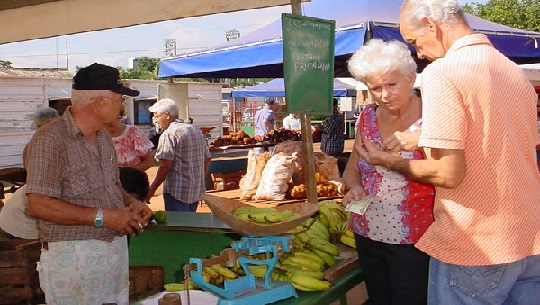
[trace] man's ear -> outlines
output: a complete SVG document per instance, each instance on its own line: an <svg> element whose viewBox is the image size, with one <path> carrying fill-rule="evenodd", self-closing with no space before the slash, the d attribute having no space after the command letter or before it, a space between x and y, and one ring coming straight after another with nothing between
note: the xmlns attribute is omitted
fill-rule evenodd
<svg viewBox="0 0 540 305"><path fill-rule="evenodd" d="M432 32L436 30L436 24L434 20L432 18L428 17L423 17L421 20L424 25L425 29L428 31L432 31Z"/></svg>

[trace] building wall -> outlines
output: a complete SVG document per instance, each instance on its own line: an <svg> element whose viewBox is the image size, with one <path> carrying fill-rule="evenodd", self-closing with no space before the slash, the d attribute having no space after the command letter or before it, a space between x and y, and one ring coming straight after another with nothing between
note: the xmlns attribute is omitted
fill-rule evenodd
<svg viewBox="0 0 540 305"><path fill-rule="evenodd" d="M72 80L68 78L18 77L0 77L0 168L17 167L22 166L22 151L36 130L31 117L38 107L47 107L50 100L70 98ZM212 138L222 135L221 96L221 84L209 84L189 83L189 114L194 120L194 125L201 127L217 127L210 133ZM138 98L149 99L156 98L158 81L136 80L126 80L127 85L142 92ZM134 120L134 103L137 99L129 98L126 104L126 112L133 123ZM148 125L137 125L143 132L148 133L152 126Z"/></svg>

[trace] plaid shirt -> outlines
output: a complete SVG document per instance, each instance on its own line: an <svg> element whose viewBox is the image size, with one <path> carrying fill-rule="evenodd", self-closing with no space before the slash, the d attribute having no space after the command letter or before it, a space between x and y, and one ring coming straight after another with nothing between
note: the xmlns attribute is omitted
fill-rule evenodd
<svg viewBox="0 0 540 305"><path fill-rule="evenodd" d="M57 198L72 204L87 207L118 208L124 207L121 191L117 185L119 178L114 147L110 135L103 129L98 131L96 145L87 139L76 124L68 108L62 117L37 130L27 147L26 165L28 173L26 194L33 193ZM64 225L40 220L40 238L45 241L62 241L95 239L99 240L110 241L118 234L114 231L105 227L98 228L91 225Z"/></svg>
<svg viewBox="0 0 540 305"><path fill-rule="evenodd" d="M205 191L205 170L204 166L206 158L210 158L210 154L205 137L200 129L192 125L175 121L161 134L156 154L156 159L163 159L172 160L172 165L164 184L163 189L163 193L168 193L177 199L185 203L193 203L198 202Z"/></svg>
<svg viewBox="0 0 540 305"><path fill-rule="evenodd" d="M344 118L342 114L338 112L335 113L325 119L324 124L324 128L323 133L321 139L321 143L320 150L328 154L338 154L343 152L344 148Z"/></svg>

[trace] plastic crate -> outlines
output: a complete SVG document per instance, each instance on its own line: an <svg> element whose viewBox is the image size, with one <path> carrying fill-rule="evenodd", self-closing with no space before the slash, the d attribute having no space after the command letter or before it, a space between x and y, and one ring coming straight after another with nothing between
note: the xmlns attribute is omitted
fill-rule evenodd
<svg viewBox="0 0 540 305"><path fill-rule="evenodd" d="M129 290L130 302L134 302L148 297L156 294L164 290L164 271L163 267L159 266L129 266L129 279L130 283Z"/></svg>

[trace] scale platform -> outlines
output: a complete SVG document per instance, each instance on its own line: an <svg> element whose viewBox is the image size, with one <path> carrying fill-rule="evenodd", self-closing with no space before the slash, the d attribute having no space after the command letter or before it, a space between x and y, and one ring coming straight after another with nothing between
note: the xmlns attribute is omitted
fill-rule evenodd
<svg viewBox="0 0 540 305"><path fill-rule="evenodd" d="M219 299L217 305L248 305L259 304L261 305L273 303L278 301L292 297L296 297L298 296L293 286L288 282L277 281L273 281L274 288L268 289L259 286L264 284L262 281L257 281L257 288L253 291L240 296L234 299Z"/></svg>

